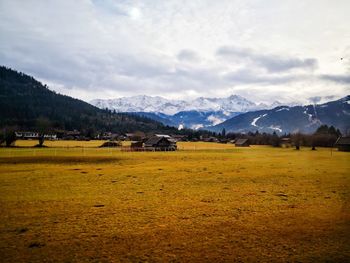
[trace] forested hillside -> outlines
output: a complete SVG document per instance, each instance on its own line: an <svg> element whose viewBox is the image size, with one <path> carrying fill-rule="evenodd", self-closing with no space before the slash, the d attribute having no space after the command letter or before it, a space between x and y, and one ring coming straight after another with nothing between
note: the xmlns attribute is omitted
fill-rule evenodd
<svg viewBox="0 0 350 263"><path fill-rule="evenodd" d="M58 129L71 130L76 129L81 131L90 129L98 131L129 132L136 131L151 132L173 132L178 131L174 128L168 127L156 121L140 116L118 113L114 113L108 110L102 110L83 101L59 94L49 90L47 86L41 83L30 76L2 66L0 68L0 127L14 126L20 129L36 129L39 120L46 120L51 128Z"/></svg>

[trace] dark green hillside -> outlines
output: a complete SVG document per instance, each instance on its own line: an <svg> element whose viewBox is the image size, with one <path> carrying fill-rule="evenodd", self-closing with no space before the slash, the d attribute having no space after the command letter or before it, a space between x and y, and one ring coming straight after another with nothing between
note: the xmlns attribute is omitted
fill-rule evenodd
<svg viewBox="0 0 350 263"><path fill-rule="evenodd" d="M35 129L38 118L43 118L48 119L52 128L71 130L76 129L81 131L91 129L98 131L129 132L138 130L145 132L174 132L176 129L165 126L158 122L144 117L126 114L116 113L99 109L83 101L66 96L58 94L50 90L44 85L32 77L2 66L0 68L0 127L11 126L15 126L19 129Z"/></svg>

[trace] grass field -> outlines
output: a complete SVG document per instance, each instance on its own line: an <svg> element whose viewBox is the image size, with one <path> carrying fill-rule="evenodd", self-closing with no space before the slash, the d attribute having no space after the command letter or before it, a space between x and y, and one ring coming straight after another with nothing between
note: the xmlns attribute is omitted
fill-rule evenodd
<svg viewBox="0 0 350 263"><path fill-rule="evenodd" d="M350 154L321 148L314 152L305 147L299 151L261 146L244 148L212 143L180 143L178 152L122 152L116 149L105 149L93 148L102 142L45 142L52 147L43 149L24 148L12 149L0 149L0 261L5 262L210 262L350 262ZM28 142L18 141L18 146L30 146Z"/></svg>

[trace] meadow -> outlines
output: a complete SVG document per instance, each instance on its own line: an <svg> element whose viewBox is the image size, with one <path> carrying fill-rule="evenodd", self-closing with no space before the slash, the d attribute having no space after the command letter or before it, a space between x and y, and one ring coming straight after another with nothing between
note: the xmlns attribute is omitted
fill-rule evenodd
<svg viewBox="0 0 350 263"><path fill-rule="evenodd" d="M17 141L18 148L0 149L0 261L5 262L256 262L349 262L350 256L350 154L319 147L315 152L306 147L298 151L291 148L274 148L266 146L254 146L247 148L237 148L232 145L209 143L179 143L179 152L123 152L117 149L96 148L102 141L78 142L45 142L48 148L30 148L35 141Z"/></svg>

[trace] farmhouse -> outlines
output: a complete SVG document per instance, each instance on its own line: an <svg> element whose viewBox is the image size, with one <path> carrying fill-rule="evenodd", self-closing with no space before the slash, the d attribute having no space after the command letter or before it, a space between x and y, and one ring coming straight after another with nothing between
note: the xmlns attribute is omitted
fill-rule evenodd
<svg viewBox="0 0 350 263"><path fill-rule="evenodd" d="M350 150L350 137L341 137L336 141L335 145L338 149L338 151L345 151L349 152Z"/></svg>
<svg viewBox="0 0 350 263"><path fill-rule="evenodd" d="M188 139L186 135L171 135L171 136L174 140L178 142L179 141L187 141Z"/></svg>
<svg viewBox="0 0 350 263"><path fill-rule="evenodd" d="M38 139L39 137L39 133L37 132L22 132L18 131L20 132L15 132L16 137L19 139L27 139L31 140L32 139ZM46 139L53 140L57 139L57 135L55 134L44 134L44 138Z"/></svg>
<svg viewBox="0 0 350 263"><path fill-rule="evenodd" d="M134 149L141 148L143 147L143 142L141 141L132 141L130 147Z"/></svg>
<svg viewBox="0 0 350 263"><path fill-rule="evenodd" d="M238 147L249 147L250 145L249 141L247 140L249 139L237 139L235 142L235 146Z"/></svg>
<svg viewBox="0 0 350 263"><path fill-rule="evenodd" d="M281 139L280 146L286 148L288 148L292 146L292 143L290 138L286 137L285 137Z"/></svg>
<svg viewBox="0 0 350 263"><path fill-rule="evenodd" d="M98 139L105 140L113 140L117 139L119 135L115 133L109 132L103 132L105 133L98 134L96 138Z"/></svg>
<svg viewBox="0 0 350 263"><path fill-rule="evenodd" d="M18 131L20 132L15 132L16 137L22 139L37 139L39 138L39 134L36 132L22 132Z"/></svg>
<svg viewBox="0 0 350 263"><path fill-rule="evenodd" d="M144 146L146 150L165 151L173 151L177 149L176 142L166 137L156 136L154 136L150 138L144 143Z"/></svg>
<svg viewBox="0 0 350 263"><path fill-rule="evenodd" d="M63 139L70 140L76 140L80 138L81 136L81 135L80 131L75 130L73 131L69 131L65 132L65 135L64 133Z"/></svg>
<svg viewBox="0 0 350 263"><path fill-rule="evenodd" d="M135 133L127 133L125 134L126 140L131 141L141 141L145 138L145 134L142 132L137 132Z"/></svg>
<svg viewBox="0 0 350 263"><path fill-rule="evenodd" d="M216 142L216 143L220 141L215 137L209 137L207 138L202 138L202 141L207 142Z"/></svg>

